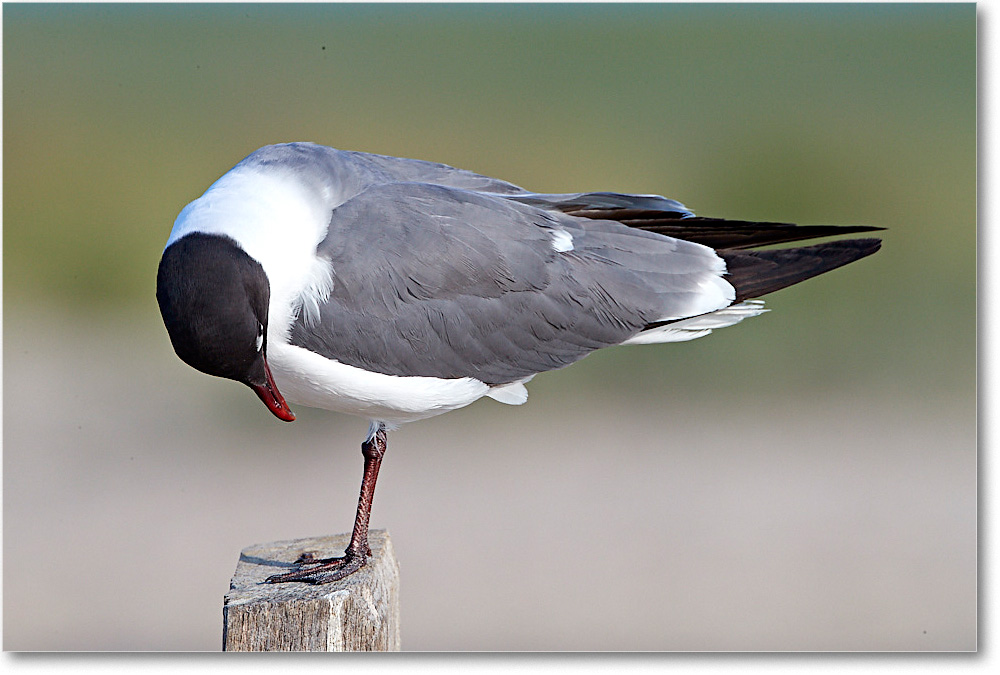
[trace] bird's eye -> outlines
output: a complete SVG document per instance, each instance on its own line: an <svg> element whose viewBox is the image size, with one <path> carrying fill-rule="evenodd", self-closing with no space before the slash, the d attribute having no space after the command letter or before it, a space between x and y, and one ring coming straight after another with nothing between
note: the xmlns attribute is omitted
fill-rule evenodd
<svg viewBox="0 0 1000 675"><path fill-rule="evenodd" d="M256 340L256 349L259 353L262 349L264 338L264 328L262 324L258 324L258 332Z"/></svg>

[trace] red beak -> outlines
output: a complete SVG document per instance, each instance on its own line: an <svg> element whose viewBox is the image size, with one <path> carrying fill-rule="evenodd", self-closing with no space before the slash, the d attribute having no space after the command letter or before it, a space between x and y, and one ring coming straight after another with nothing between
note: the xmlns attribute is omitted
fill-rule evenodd
<svg viewBox="0 0 1000 675"><path fill-rule="evenodd" d="M277 388L274 381L266 360L264 360L265 367L266 383L263 385L249 385L267 407L275 416L284 421L290 422L295 420L295 416L292 412Z"/></svg>

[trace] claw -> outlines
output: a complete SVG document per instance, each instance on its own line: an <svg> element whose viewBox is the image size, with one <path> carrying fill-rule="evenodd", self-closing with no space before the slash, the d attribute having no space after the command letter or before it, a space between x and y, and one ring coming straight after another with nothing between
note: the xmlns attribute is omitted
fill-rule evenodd
<svg viewBox="0 0 1000 675"><path fill-rule="evenodd" d="M269 576L264 582L269 583L297 582L313 584L325 584L345 578L365 565L367 557L361 556L356 557L348 555L338 558L315 560L312 555L308 555L309 562L300 559L308 554L303 554L296 563L313 565L306 569L302 569L287 573Z"/></svg>

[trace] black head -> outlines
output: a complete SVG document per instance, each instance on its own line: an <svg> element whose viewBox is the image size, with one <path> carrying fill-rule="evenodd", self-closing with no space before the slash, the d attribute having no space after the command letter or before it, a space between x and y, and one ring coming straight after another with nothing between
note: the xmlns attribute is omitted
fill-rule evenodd
<svg viewBox="0 0 1000 675"><path fill-rule="evenodd" d="M238 381L250 386L277 417L287 421L293 420L294 416L276 388L266 361L266 339L270 288L267 276L260 264L244 252L232 239L224 236L194 233L178 239L164 251L158 270L156 295L162 316L175 352L187 364L205 373Z"/></svg>

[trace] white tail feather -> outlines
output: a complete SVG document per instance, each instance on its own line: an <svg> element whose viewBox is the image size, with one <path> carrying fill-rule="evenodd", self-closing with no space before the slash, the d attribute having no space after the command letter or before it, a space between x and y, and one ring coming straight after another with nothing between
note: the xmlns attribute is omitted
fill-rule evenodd
<svg viewBox="0 0 1000 675"><path fill-rule="evenodd" d="M767 311L762 300L754 300L746 301L712 312L643 331L622 343L623 345L646 344L686 341L708 335L715 329L734 325L746 318L757 316Z"/></svg>
<svg viewBox="0 0 1000 675"><path fill-rule="evenodd" d="M528 392L523 382L527 380L496 386L492 386L485 395L499 402L510 405L520 405L526 402L528 397Z"/></svg>

